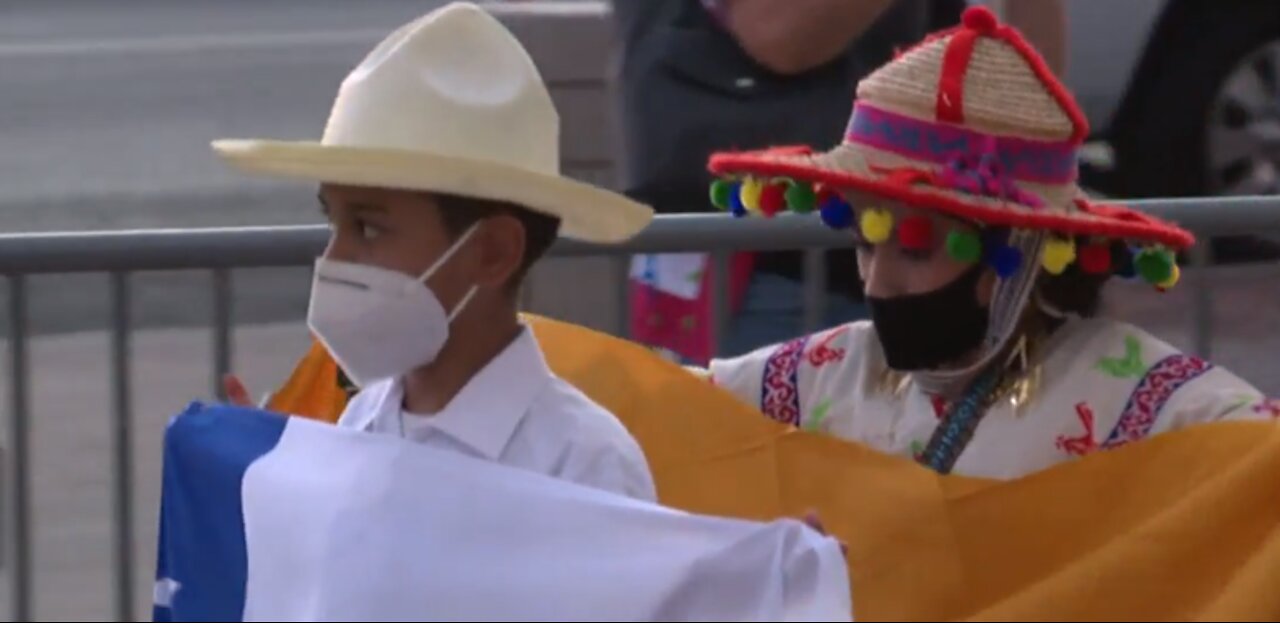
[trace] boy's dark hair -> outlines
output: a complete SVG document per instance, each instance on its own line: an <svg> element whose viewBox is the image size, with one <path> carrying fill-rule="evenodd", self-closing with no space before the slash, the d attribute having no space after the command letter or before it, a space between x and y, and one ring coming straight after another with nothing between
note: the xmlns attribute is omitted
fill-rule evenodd
<svg viewBox="0 0 1280 623"><path fill-rule="evenodd" d="M439 208L444 227L451 240L456 240L472 225L482 219L498 215L509 215L520 221L525 231L525 249L521 264L507 285L514 290L518 289L531 267L547 252L558 236L561 223L559 218L532 211L515 203L447 194L432 194Z"/></svg>

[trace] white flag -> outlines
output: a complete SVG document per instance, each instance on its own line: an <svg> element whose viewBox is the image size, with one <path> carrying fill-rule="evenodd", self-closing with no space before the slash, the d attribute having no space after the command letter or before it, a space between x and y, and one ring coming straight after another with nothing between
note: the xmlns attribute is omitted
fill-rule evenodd
<svg viewBox="0 0 1280 623"><path fill-rule="evenodd" d="M792 520L762 523L693 515L405 441L252 410L196 405L172 422L166 437L155 620L168 621L850 621L852 612L846 569L838 543Z"/></svg>

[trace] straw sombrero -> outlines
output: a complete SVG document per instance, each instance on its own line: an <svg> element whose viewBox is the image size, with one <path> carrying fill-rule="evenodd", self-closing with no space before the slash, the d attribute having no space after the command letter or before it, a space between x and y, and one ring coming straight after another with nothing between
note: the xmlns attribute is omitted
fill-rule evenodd
<svg viewBox="0 0 1280 623"><path fill-rule="evenodd" d="M437 192L506 201L562 219L562 234L593 242L616 242L633 236L651 222L653 210L622 195L562 176L559 170L559 116L536 67L517 39L496 19L477 5L456 1L399 28L379 44L342 82L321 141L221 140L212 144L217 154L237 168L254 173L352 185Z"/></svg>
<svg viewBox="0 0 1280 623"><path fill-rule="evenodd" d="M842 228L854 226L854 211L838 191L859 191L994 228L1041 229L1053 232L1040 262L1054 274L1076 261L1085 272L1135 274L1160 287L1169 287L1179 276L1173 253L1192 245L1194 236L1179 227L1125 207L1089 200L1077 185L1077 150L1090 131L1075 101L1017 30L1000 23L988 9L979 6L966 9L961 25L930 36L859 82L853 113L841 145L821 154L806 147L783 147L759 151L714 153L708 169L722 178L713 183L712 202L736 215L819 211L827 225ZM884 210L865 209L858 220L861 235L874 244L897 232L900 243L921 244L928 234L909 219L895 224ZM975 261L1001 257L982 237L945 241L951 254Z"/></svg>

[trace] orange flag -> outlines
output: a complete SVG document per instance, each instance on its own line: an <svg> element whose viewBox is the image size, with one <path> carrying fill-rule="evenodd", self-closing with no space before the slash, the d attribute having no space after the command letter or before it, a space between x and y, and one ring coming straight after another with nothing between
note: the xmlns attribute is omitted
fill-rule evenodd
<svg viewBox="0 0 1280 623"><path fill-rule="evenodd" d="M340 383L338 366L320 342L313 339L310 349L298 363L289 378L268 400L266 408L270 410L335 423L345 407L348 397Z"/></svg>
<svg viewBox="0 0 1280 623"><path fill-rule="evenodd" d="M618 415L645 448L663 504L691 511L755 519L796 516L814 507L829 530L847 543L856 619L863 621L946 620L1200 620L1265 621L1280 618L1280 429L1271 422L1233 422L1191 428L1064 465L1016 481L998 482L938 475L902 458L890 457L860 445L792 429L763 418L756 410L636 345L572 325L528 317L553 370ZM302 398L312 386L321 399L277 402L277 408L333 421L336 417L330 389L311 385L324 382L325 355L313 349L294 376L301 384L278 394Z"/></svg>

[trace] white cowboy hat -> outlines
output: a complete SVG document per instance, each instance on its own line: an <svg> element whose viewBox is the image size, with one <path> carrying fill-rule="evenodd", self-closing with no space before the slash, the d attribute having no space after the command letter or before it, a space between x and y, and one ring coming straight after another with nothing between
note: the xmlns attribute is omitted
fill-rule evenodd
<svg viewBox="0 0 1280 623"><path fill-rule="evenodd" d="M321 141L217 140L212 148L234 167L250 172L350 185L429 191L505 201L562 219L563 235L593 242L615 242L634 236L652 220L652 210L619 194L561 176L559 169L559 116L534 63L517 39L495 18L473 3L454 2L399 28L378 45L342 82Z"/></svg>

